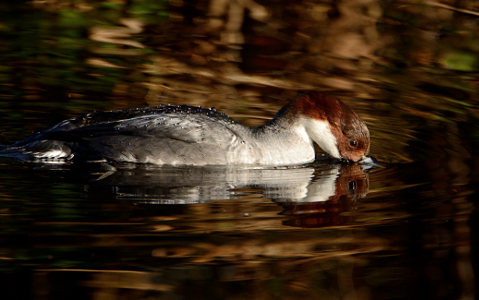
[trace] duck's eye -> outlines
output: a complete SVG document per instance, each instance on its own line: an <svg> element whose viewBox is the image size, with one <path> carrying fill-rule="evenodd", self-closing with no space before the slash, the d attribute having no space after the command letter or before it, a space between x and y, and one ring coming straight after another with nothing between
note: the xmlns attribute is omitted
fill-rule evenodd
<svg viewBox="0 0 479 300"><path fill-rule="evenodd" d="M349 185L349 190L352 194L353 193L356 191L357 187L357 183L354 181L350 181L348 185Z"/></svg>
<svg viewBox="0 0 479 300"><path fill-rule="evenodd" d="M349 141L349 145L352 147L354 147L354 148L358 146L358 144L357 140L353 139Z"/></svg>

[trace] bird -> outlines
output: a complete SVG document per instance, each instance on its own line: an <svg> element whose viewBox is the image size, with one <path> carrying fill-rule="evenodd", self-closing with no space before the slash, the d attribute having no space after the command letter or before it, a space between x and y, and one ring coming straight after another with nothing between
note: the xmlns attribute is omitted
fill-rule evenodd
<svg viewBox="0 0 479 300"><path fill-rule="evenodd" d="M265 125L257 127L249 127L242 124L213 108L206 108L184 105L168 105L102 112L93 112L63 121L20 141L0 147L0 157L12 157L25 161L45 163L70 163L78 161L90 161L144 163L160 165L186 165L197 166L220 165L279 166L301 165L313 162L316 157L314 143L332 158L347 162L358 162L368 157L370 146L370 134L366 125L354 111L334 96L320 92L310 92L301 95L284 106Z"/></svg>

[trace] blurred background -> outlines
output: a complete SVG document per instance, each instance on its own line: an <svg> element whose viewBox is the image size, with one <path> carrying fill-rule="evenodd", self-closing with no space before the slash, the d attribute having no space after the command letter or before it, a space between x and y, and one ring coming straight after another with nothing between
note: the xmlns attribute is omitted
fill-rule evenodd
<svg viewBox="0 0 479 300"><path fill-rule="evenodd" d="M367 172L342 168L336 180L337 192L353 180L365 188L336 193L337 197L321 204L281 202L271 191L270 178L290 184L296 173L240 175L259 180L223 181L220 192L213 197L201 193L192 204L174 205L185 194L184 186L170 185L192 175L190 170L144 170L122 175L142 178L143 186L118 178L96 185L83 175L63 170L47 170L0 159L0 269L5 296L42 299L83 298L245 299L312 298L337 299L391 299L418 298L477 299L477 219L479 123L479 2L470 0L381 0L299 1L203 0L190 1L136 0L89 1L75 0L36 0L0 3L0 144L8 144L64 119L88 112L167 104L184 104L215 108L251 127L262 125L288 101L307 89L327 92L341 98L361 116L371 130L371 152L385 167ZM315 165L303 183L310 184L326 179L325 171ZM171 205L153 205L151 194L172 199ZM189 184L188 194L205 186L203 181ZM208 190L223 174L207 183ZM204 171L194 177L205 179ZM146 191L146 183L156 188Z"/></svg>

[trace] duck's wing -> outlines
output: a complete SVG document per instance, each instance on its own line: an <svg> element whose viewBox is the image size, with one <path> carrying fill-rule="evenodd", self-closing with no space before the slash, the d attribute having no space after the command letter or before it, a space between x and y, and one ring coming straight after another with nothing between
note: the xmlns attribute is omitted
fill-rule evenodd
<svg viewBox="0 0 479 300"><path fill-rule="evenodd" d="M175 139L187 143L220 143L234 137L240 138L239 134L235 129L242 125L211 118L207 116L197 115L173 114L158 114L156 115L146 115L127 119L82 125L75 124L76 120L70 120L59 124L39 134L35 139L48 139L66 141L77 141L86 139L122 136L153 138L159 139L164 138Z"/></svg>
<svg viewBox="0 0 479 300"><path fill-rule="evenodd" d="M104 158L118 161L147 162L162 164L224 164L227 160L227 155L232 145L241 143L242 139L241 125L234 124L215 119L202 115L190 115L189 114L165 114L145 116L141 116L124 120L92 125L72 130L67 134L67 138L79 141L78 149L89 156L93 153L100 158Z"/></svg>
<svg viewBox="0 0 479 300"><path fill-rule="evenodd" d="M181 111L169 112L163 110L157 111L152 114L138 114L126 119L116 119L120 113L112 112L113 115L106 113L88 117L66 120L42 132L14 145L20 152L32 154L37 158L64 158L71 156L88 159L103 159L120 161L143 162L149 162L161 164L224 164L227 159L227 152L232 144L241 143L243 133L241 125L222 115L195 113Z"/></svg>

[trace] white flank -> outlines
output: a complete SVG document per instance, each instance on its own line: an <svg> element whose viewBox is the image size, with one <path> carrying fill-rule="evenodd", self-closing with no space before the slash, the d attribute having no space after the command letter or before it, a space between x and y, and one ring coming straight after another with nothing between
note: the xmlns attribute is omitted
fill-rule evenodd
<svg viewBox="0 0 479 300"><path fill-rule="evenodd" d="M44 152L37 152L33 153L34 157L38 159L63 159L68 157L67 153L61 150L55 149L56 150L51 150Z"/></svg>

